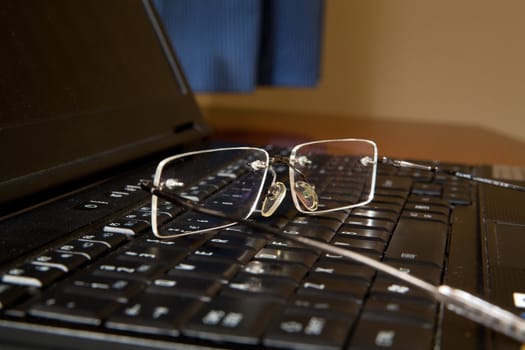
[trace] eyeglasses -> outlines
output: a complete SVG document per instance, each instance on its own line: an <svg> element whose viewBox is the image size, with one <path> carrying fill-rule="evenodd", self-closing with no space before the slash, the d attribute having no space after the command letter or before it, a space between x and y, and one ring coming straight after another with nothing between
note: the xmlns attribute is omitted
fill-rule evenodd
<svg viewBox="0 0 525 350"><path fill-rule="evenodd" d="M310 142L293 147L289 155L275 155L271 157L265 149L247 147L225 148L186 153L165 159L159 163L152 182L143 182L141 187L153 194L151 223L154 234L160 238L172 238L220 229L239 223L253 228L262 233L269 233L300 244L362 263L421 289L456 313L525 343L525 321L513 314L467 292L444 285L436 286L361 254L299 235L294 235L250 219L253 213L257 211L263 216L270 216L277 211L286 193L286 187L282 175L288 167L288 183L295 208L303 214L321 215L365 205L373 199L378 161L377 148L373 141L359 139L344 139ZM387 165L443 173L469 180L525 192L525 187L492 179L483 178L449 169L442 169L434 165L425 165L382 157L380 162ZM263 198L263 189L267 184L268 189ZM220 187L226 189L217 192Z"/></svg>
<svg viewBox="0 0 525 350"><path fill-rule="evenodd" d="M264 217L269 217L279 208L286 194L287 181L295 208L301 213L311 215L320 215L340 210L346 210L369 203L374 196L377 161L377 148L375 142L358 139L343 139L310 142L293 147L289 155L270 155L265 149L245 147L225 148L192 152L167 158L160 162L156 170L153 182L154 187L168 191L199 204L203 207L220 211L236 218L249 218L256 210ZM154 234L160 238L171 238L225 228L237 222L228 220L222 220L193 213L185 213L163 226L174 216L172 203L163 203L157 196L153 196L151 221ZM281 174L286 171L288 167L288 179L281 179ZM264 186L269 189L262 197ZM218 188L224 188L220 193L216 192Z"/></svg>

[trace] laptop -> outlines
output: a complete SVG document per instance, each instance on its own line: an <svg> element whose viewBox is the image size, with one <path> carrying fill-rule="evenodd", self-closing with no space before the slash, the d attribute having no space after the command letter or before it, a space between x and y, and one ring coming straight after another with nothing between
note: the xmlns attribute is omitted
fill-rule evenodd
<svg viewBox="0 0 525 350"><path fill-rule="evenodd" d="M186 78L151 1L127 0L123 1L6 1L1 4L2 44L0 87L0 149L3 166L0 175L1 220L0 225L0 343L2 349L202 349L206 348L287 349L520 349L520 343L449 311L416 288L355 263L318 250L295 245L249 228L234 228L168 240L154 238L147 215L152 196L141 188L141 180L150 179L158 162L169 155L218 146L208 141L212 134L196 104ZM366 207L349 211L347 217L332 217L304 222L293 209L272 222L283 229L300 226L300 231L313 227L329 233L325 241L378 259L435 285L446 284L475 294L520 316L525 316L525 193L416 171L406 171L379 167L375 199ZM403 253L402 245L426 246L417 233L430 229L443 230L442 250L430 251L434 263L393 259L393 249ZM443 165L481 176L495 176L495 166ZM267 266L269 273L260 277L253 267Z"/></svg>

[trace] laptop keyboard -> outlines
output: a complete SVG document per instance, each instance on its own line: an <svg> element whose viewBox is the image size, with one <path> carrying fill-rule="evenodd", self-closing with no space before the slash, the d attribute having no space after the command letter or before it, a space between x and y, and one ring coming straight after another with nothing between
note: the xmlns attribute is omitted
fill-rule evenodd
<svg viewBox="0 0 525 350"><path fill-rule="evenodd" d="M242 345L267 348L317 349L370 348L429 349L433 347L438 326L438 305L425 293L370 268L334 255L293 243L238 225L213 233L192 235L170 240L158 240L150 232L150 208L146 201L114 217L99 228L86 231L2 272L0 287L0 312L3 319L92 330L175 341L182 343L231 347ZM278 227L291 234L299 234L364 254L435 284L441 283L447 247L451 211L457 205L471 205L473 198L472 185L464 181L424 172L379 167L375 200L366 206L316 217L298 214L290 202L285 202L273 217L263 218L255 214L253 219ZM134 193L137 183L110 190L115 201ZM166 222L182 211L166 203ZM104 201L82 203L89 211L89 206L106 205Z"/></svg>

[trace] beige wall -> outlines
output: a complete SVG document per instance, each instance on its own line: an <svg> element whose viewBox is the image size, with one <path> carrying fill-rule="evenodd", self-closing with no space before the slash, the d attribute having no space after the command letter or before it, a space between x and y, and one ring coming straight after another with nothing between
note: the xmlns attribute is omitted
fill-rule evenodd
<svg viewBox="0 0 525 350"><path fill-rule="evenodd" d="M521 0L427 0L327 0L322 76L319 86L314 89L260 88L255 93L242 95L226 94L204 94L197 97L203 107L250 108L362 116L380 118L417 119L421 121L446 122L481 125L525 141L525 1Z"/></svg>

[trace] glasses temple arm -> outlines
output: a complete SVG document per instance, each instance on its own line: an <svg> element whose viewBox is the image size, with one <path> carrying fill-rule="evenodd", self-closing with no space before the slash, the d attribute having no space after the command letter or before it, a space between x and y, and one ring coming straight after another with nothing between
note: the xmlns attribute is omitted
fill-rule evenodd
<svg viewBox="0 0 525 350"><path fill-rule="evenodd" d="M181 197L157 188L149 181L141 182L141 187L152 194L200 213L241 223L249 227L281 237L287 240L292 241L333 254L364 264L387 274L425 291L438 301L443 303L448 309L458 314L517 340L525 343L525 320L493 304L487 302L467 292L444 285L435 286L421 279L400 271L388 265L361 254L302 236L288 234L271 226L240 218L235 218L218 211L207 208L186 200Z"/></svg>
<svg viewBox="0 0 525 350"><path fill-rule="evenodd" d="M382 157L382 164L384 164L400 168L406 168L413 169L430 171L436 173L440 173L445 174L464 179L471 181L482 183L490 185L509 189L519 191L525 192L525 186L515 184L494 179L490 178L479 177L472 174L462 172L449 169L442 169L437 166L424 165L402 160L391 159L386 157Z"/></svg>

